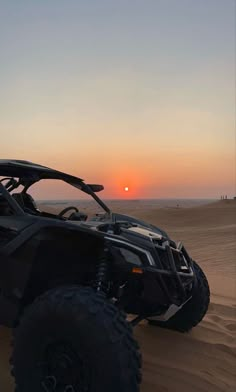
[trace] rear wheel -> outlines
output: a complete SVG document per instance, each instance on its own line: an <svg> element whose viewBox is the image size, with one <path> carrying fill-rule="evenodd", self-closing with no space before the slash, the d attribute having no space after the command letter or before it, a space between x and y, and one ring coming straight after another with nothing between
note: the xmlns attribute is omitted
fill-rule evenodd
<svg viewBox="0 0 236 392"><path fill-rule="evenodd" d="M16 383L16 392L98 392L139 392L140 374L141 361L138 346L133 337L132 330L122 313L105 299L102 294L97 294L91 288L63 287L48 292L37 299L27 310L14 334L14 348L12 360L12 368Z"/></svg>
<svg viewBox="0 0 236 392"><path fill-rule="evenodd" d="M208 282L206 277L204 273L200 267L197 263L193 261L193 267L195 274L196 280L193 289L192 294L192 298L172 317L167 321L160 321L148 320L150 325L152 325L179 331L182 332L186 332L190 330L198 324L203 318L207 312L210 300L210 292Z"/></svg>

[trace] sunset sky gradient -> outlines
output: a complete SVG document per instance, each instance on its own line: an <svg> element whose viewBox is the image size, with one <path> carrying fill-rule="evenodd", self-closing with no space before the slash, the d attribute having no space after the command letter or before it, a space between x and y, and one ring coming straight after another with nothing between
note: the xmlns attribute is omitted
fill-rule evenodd
<svg viewBox="0 0 236 392"><path fill-rule="evenodd" d="M235 0L90 0L86 1L66 0L35 1L31 0L2 0L0 11L0 154L1 158L13 158L30 160L69 172L84 178L89 182L103 183L105 187L103 197L110 198L218 197L222 194L235 196ZM51 188L44 187L40 197L47 197ZM129 186L129 192L124 191L125 186Z"/></svg>

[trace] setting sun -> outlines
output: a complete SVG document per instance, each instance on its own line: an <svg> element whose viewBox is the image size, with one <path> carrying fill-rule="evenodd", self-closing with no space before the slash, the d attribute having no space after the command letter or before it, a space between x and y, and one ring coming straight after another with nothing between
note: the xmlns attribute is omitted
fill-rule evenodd
<svg viewBox="0 0 236 392"><path fill-rule="evenodd" d="M129 187L126 186L124 189L126 193L127 192L129 191Z"/></svg>

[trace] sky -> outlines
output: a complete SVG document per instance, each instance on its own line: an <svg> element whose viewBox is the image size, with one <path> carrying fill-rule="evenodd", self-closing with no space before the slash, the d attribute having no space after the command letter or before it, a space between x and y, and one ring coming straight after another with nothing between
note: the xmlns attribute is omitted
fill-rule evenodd
<svg viewBox="0 0 236 392"><path fill-rule="evenodd" d="M235 184L235 102L236 89L235 64L235 0L47 0L0 0L0 157L30 160L79 176L89 182L105 184L104 198L217 198L224 194L230 197L236 195ZM47 198L58 192L62 196L73 197L71 192L47 183L38 192L38 196Z"/></svg>

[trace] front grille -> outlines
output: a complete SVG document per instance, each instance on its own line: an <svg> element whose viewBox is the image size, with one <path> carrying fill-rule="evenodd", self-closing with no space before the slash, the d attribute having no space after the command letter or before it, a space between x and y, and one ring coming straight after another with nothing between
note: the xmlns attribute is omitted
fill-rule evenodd
<svg viewBox="0 0 236 392"><path fill-rule="evenodd" d="M158 250L157 248L157 251L161 265L160 267L164 269L170 270L172 269L169 261L168 255L166 251L166 250L163 249L163 250L159 248Z"/></svg>
<svg viewBox="0 0 236 392"><path fill-rule="evenodd" d="M189 272L184 256L181 252L171 247L171 250L175 265L177 272ZM160 264L161 264L160 267L166 270L171 271L173 270L171 263L169 259L169 256L166 249L162 247L156 247L156 249L158 256Z"/></svg>

